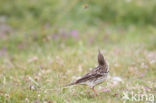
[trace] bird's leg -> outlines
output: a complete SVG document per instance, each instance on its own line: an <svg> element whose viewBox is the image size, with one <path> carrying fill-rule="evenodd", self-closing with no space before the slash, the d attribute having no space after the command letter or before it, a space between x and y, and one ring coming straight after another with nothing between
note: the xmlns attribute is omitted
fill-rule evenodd
<svg viewBox="0 0 156 103"><path fill-rule="evenodd" d="M96 96L98 96L98 95L95 90L93 86L92 88L91 88Z"/></svg>

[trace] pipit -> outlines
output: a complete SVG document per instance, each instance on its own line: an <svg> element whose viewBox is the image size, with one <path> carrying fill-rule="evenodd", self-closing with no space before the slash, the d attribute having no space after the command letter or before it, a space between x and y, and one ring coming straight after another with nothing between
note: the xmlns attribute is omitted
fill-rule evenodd
<svg viewBox="0 0 156 103"><path fill-rule="evenodd" d="M99 49L98 58L98 65L97 67L93 69L81 78L72 83L71 83L65 86L68 87L66 86L77 85L86 85L90 87L93 91L96 96L97 96L97 94L94 88L95 86L104 82L107 78L109 71L108 65L105 59L104 58L104 57L101 53Z"/></svg>

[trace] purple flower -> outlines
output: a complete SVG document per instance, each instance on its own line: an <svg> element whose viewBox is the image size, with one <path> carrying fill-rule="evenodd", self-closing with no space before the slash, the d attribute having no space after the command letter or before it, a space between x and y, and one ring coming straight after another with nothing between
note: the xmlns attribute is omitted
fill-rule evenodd
<svg viewBox="0 0 156 103"><path fill-rule="evenodd" d="M78 40L79 39L78 32L76 30L72 30L74 31L70 31L72 32L70 33L73 38Z"/></svg>
<svg viewBox="0 0 156 103"><path fill-rule="evenodd" d="M104 89L103 92L106 93L110 92L112 90L108 89Z"/></svg>
<svg viewBox="0 0 156 103"><path fill-rule="evenodd" d="M142 78L146 75L143 73L139 75L141 76L140 77Z"/></svg>

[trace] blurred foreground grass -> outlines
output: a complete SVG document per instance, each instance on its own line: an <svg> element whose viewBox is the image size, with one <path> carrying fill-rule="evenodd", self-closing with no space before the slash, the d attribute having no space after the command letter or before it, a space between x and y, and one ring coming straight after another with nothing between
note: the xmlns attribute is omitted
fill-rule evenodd
<svg viewBox="0 0 156 103"><path fill-rule="evenodd" d="M5 103L24 103L22 102L31 103L79 103L122 103L123 92L134 92L138 94L143 93L152 94L156 96L156 82L155 78L156 72L156 40L155 17L155 0L148 1L138 0L137 1L131 0L117 2L112 0L108 2L103 2L102 0L96 1L88 1L86 2L82 1L62 2L53 0L37 1L33 0L32 2L19 0L15 1L6 0L0 3L0 80L0 102ZM79 77L83 75L92 68L97 65L97 54L99 48L101 50L109 64L110 68L110 79L106 82L95 88L98 90L99 96L94 98L91 91L86 87L80 86L63 89L64 85L69 83ZM110 80L114 77L119 77L122 81L116 84ZM88 9L83 9L83 5L88 3ZM146 5L147 2L150 5ZM131 103L133 101L127 101ZM146 101L140 101L144 103Z"/></svg>
<svg viewBox="0 0 156 103"><path fill-rule="evenodd" d="M0 58L0 101L4 103L38 102L67 103L67 102L74 103L80 102L83 103L94 103L113 102L120 103L124 91L130 92L133 91L137 93L143 92L155 94L156 90L156 80L155 82L156 68L155 70L156 64L155 38L156 36L154 27L142 28L133 27L124 29L125 28L114 28L111 26L107 26L103 29L97 28L93 28L88 30L84 32L72 31L58 31L58 38L56 37L53 41L53 38L46 36L40 39L36 38L31 35L31 37L25 37L23 33L23 35L17 35L22 33L22 31L18 32L14 32L13 31L14 35L6 36L1 40ZM94 98L92 92L87 93L89 89L86 87L80 86L63 89L63 86L68 83L85 74L91 68L97 66L97 52L98 48L101 49L106 59L109 63L110 69L110 77L118 76L122 78L122 82L116 85L112 84L110 80L101 85L96 87L100 96ZM49 29L44 31L47 35ZM37 31L39 33L43 34L41 31Z"/></svg>

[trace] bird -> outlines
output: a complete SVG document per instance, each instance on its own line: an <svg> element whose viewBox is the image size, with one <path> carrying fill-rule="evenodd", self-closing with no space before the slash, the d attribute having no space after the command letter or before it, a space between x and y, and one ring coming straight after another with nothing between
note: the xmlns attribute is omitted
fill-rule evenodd
<svg viewBox="0 0 156 103"><path fill-rule="evenodd" d="M85 85L91 88L91 89L97 97L98 95L95 89L94 88L95 86L102 83L107 79L109 72L109 68L107 63L104 57L100 51L99 49L98 53L98 57L97 55L98 59L98 66L90 71L85 75L83 76L79 79L74 82L71 83L66 85L65 87L71 86L74 85Z"/></svg>

